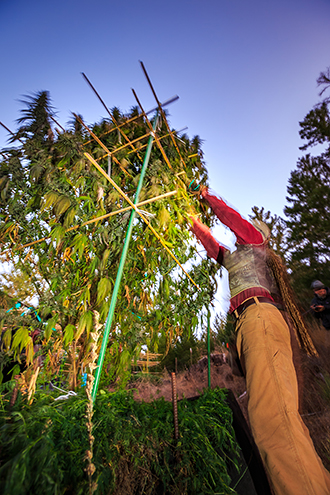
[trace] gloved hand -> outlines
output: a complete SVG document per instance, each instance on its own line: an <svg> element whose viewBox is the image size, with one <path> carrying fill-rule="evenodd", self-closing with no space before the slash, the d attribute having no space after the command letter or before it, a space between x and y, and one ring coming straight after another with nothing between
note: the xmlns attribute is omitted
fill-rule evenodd
<svg viewBox="0 0 330 495"><path fill-rule="evenodd" d="M200 189L200 184L197 183L195 179L193 179L190 183L188 187L188 191L191 193L195 194L198 193L199 187Z"/></svg>
<svg viewBox="0 0 330 495"><path fill-rule="evenodd" d="M201 198L203 198L203 192L208 188L205 186L200 184L199 185L195 179L191 181L188 187L188 192L193 195L196 196L198 196L199 200Z"/></svg>

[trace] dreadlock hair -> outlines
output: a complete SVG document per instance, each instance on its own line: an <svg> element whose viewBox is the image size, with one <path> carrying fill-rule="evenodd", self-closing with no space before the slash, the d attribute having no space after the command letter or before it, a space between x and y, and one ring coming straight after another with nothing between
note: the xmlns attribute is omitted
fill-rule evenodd
<svg viewBox="0 0 330 495"><path fill-rule="evenodd" d="M295 334L300 347L306 350L307 353L311 356L318 356L317 352L304 322L300 311L295 301L293 289L290 284L288 274L280 256L276 255L272 249L267 245L266 251L267 253L266 262L272 273L279 290L285 309L290 317Z"/></svg>

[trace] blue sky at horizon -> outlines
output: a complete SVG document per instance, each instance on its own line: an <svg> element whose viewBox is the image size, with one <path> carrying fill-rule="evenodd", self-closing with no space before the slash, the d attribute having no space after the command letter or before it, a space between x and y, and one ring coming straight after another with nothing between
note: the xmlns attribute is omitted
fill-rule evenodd
<svg viewBox="0 0 330 495"><path fill-rule="evenodd" d="M136 103L131 88L135 89L144 107L152 108L155 102L139 64L142 59L161 102L177 94L181 99L169 107L169 122L173 128L180 129L186 126L189 138L198 134L203 141L204 158L209 172L210 186L247 218L254 204L282 217L289 175L303 153L298 148L303 144L299 136L299 122L319 100L316 79L330 64L330 0L206 0L128 1L96 0L92 3L85 0L59 0L55 2L12 0L0 0L1 49L2 75L0 79L0 119L8 128L15 129L23 95L42 90L49 90L60 123L66 125L72 112L81 113L87 123L93 123L106 116L105 111L81 76L85 72L109 107L117 106L124 112ZM0 147L6 146L7 133L0 127Z"/></svg>

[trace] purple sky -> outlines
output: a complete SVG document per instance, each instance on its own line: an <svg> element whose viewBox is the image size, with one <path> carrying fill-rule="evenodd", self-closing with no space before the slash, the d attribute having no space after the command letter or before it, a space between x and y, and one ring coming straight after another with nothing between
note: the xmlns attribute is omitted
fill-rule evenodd
<svg viewBox="0 0 330 495"><path fill-rule="evenodd" d="M59 0L55 2L36 0L0 0L1 45L0 120L11 129L15 129L20 107L18 100L25 94L41 90L49 90L60 121L64 125L70 118L70 111L81 113L87 122L92 123L106 116L105 111L82 77L80 72L85 72L109 107L118 106L125 112L136 103L130 87L135 89L144 107L148 109L154 107L154 101L138 61L143 60L159 98L163 101L178 93L180 100L169 107L171 126L178 129L188 126L187 134L191 137L197 134L205 141L203 147L212 187L246 217L254 205L283 216L288 179L302 153L298 148L302 143L298 135L299 123L318 100L317 76L330 65L330 0L166 0L128 0L124 2L105 0ZM6 145L7 133L0 128L0 146Z"/></svg>

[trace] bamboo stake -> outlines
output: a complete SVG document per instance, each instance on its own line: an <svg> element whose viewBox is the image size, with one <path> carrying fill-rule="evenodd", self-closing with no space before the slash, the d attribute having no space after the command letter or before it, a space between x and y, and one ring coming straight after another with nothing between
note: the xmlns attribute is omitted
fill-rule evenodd
<svg viewBox="0 0 330 495"><path fill-rule="evenodd" d="M66 132L66 131L60 123L59 125L59 122L55 120L55 119L52 115L48 114L51 120L64 132Z"/></svg>
<svg viewBox="0 0 330 495"><path fill-rule="evenodd" d="M143 215L138 209L136 205L134 205L125 193L121 189L106 173L99 165L89 154L85 152L84 155L89 159L102 174L115 188L122 196L132 207L147 225L152 232L157 238L165 249L170 255L173 259L180 267L182 270L197 289L200 290L198 286L184 269L180 262L175 256L169 249L159 235L151 225L150 223Z"/></svg>
<svg viewBox="0 0 330 495"><path fill-rule="evenodd" d="M157 145L163 156L166 162L170 169L172 169L172 167L162 146L158 138L154 132L154 137ZM142 106L133 88L132 87L132 91L141 109L148 126L153 133L152 126L145 112L144 111Z"/></svg>
<svg viewBox="0 0 330 495"><path fill-rule="evenodd" d="M74 113L73 114L75 117L84 127L94 139L106 152L109 156L113 158L114 160L119 166L125 174L132 178L132 177L122 166L118 160L102 142L88 127L82 120L79 116Z"/></svg>
<svg viewBox="0 0 330 495"><path fill-rule="evenodd" d="M173 135L172 131L171 131L169 126L164 112L160 104L160 102L157 96L150 79L142 61L140 61L141 66L149 85L156 101L160 112L169 133L172 141L179 156L182 163L183 163L184 167L186 167L186 165L183 159L179 149Z"/></svg>
<svg viewBox="0 0 330 495"><path fill-rule="evenodd" d="M66 229L65 233L82 227L96 222L118 214L131 210L133 208L130 206L128 207L122 208L104 215L92 219L82 223L83 224L78 224L67 229ZM136 205L138 207L142 206L173 195L177 194L177 190L171 191L159 196L141 202ZM22 249L44 241L50 238L52 236L48 236L31 242L21 246L17 249ZM3 253L7 251L6 249Z"/></svg>
<svg viewBox="0 0 330 495"><path fill-rule="evenodd" d="M150 136L150 132L146 134L135 140L131 141L133 143L136 141L141 140L149 136ZM129 145L127 144L119 148L117 148L112 151L112 154L117 152L127 147ZM159 141L160 141L171 135L168 133L164 135L159 137L158 136ZM110 155L106 154L96 159L96 161L100 161L101 160L107 156L109 156ZM143 148L147 147L147 143L144 144L139 147L140 152ZM127 153L129 154L133 153L133 150L132 150ZM185 173L184 171L181 173ZM181 131L176 131L179 132ZM178 175L180 174L175 174Z"/></svg>
<svg viewBox="0 0 330 495"><path fill-rule="evenodd" d="M129 123L134 122L134 121L144 117L144 114L141 113L137 115L133 117L132 117L121 124L118 125L118 127L122 127ZM179 98L176 94L175 96L169 99L162 103L161 104L162 107L166 106L173 102L178 100ZM111 133L117 129L117 127L114 127L109 130L101 134L100 137L102 137L110 133ZM146 114L147 115L157 110L158 106L154 108L145 112ZM91 140L83 144L83 147L93 141Z"/></svg>
<svg viewBox="0 0 330 495"><path fill-rule="evenodd" d="M133 140L118 148L114 149L111 153L113 154L124 149L128 147L130 143L133 143L138 142L145 138L150 137L150 131L142 136ZM96 159L96 161L100 161L101 160L107 156L109 156L110 155L106 154ZM142 148L147 146L147 144L144 145L139 147L139 151L141 151ZM133 149L128 152L128 154L132 153L136 150Z"/></svg>
<svg viewBox="0 0 330 495"><path fill-rule="evenodd" d="M120 146L120 147L115 149L112 153L114 153L122 150L126 148L132 144L137 142L145 138L151 137L150 136L150 131L142 136L135 139L124 145ZM133 147L132 151L129 152L134 152L137 150Z"/></svg>
<svg viewBox="0 0 330 495"><path fill-rule="evenodd" d="M0 125L6 130L14 137L15 137L15 134L7 127L0 121ZM20 138L17 138L23 145L24 143Z"/></svg>
<svg viewBox="0 0 330 495"><path fill-rule="evenodd" d="M116 127L120 133L132 148L137 154L139 158L140 160L141 158L137 149L135 149L131 142L125 133L118 126L118 124L112 113L110 111L92 84L84 73L82 73L82 74L86 81L94 92L102 104L112 120Z"/></svg>

